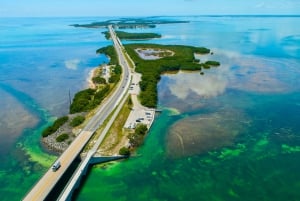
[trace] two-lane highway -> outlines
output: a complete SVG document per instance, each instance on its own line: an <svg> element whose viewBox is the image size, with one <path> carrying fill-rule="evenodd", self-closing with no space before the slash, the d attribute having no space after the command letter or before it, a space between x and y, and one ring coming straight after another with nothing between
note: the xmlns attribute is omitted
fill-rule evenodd
<svg viewBox="0 0 300 201"><path fill-rule="evenodd" d="M91 138L94 132L102 125L104 121L116 107L120 102L124 96L127 92L130 85L130 79L131 75L129 66L123 53L121 44L111 26L109 26L109 30L116 50L118 55L119 63L123 70L122 76L120 81L113 94L101 105L96 113L89 121L85 127L71 144L68 148L58 159L61 163L61 167L54 173L50 168L26 196L23 200L26 201L39 201L44 200L74 160L80 153L84 147Z"/></svg>

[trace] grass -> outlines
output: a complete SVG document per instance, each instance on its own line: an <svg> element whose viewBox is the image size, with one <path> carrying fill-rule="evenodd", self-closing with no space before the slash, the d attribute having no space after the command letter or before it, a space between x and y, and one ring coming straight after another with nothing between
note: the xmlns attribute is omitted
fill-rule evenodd
<svg viewBox="0 0 300 201"><path fill-rule="evenodd" d="M126 137L127 138L128 131L124 130L123 127L131 111L131 105L128 104L129 100L129 97L128 99L122 108L114 122L108 132L104 140L100 146L100 148L102 148L107 152L113 151L122 141L122 138Z"/></svg>

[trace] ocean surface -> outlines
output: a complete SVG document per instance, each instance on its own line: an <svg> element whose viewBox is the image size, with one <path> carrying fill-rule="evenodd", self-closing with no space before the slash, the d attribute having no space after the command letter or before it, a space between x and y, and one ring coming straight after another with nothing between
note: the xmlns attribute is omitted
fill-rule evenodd
<svg viewBox="0 0 300 201"><path fill-rule="evenodd" d="M216 201L253 200L280 201L284 200L295 201L300 200L300 38L299 17L267 16L197 16L193 17L173 17L172 19L190 20L190 23L180 24L159 25L155 29L125 30L132 32L154 32L162 34L162 38L144 42L204 46L211 49L214 54L203 56L196 56L201 60L217 60L221 62L221 67L204 70L204 74L185 72L163 75L158 85L159 105L163 112L158 115L142 147L137 150L138 157L133 157L125 161L96 166L92 168L76 197L78 201L106 200L154 201L179 200L191 201L208 200ZM2 162L0 166L0 190L1 200L20 200L57 157L42 150L39 140L41 130L55 118L68 112L68 90L72 94L87 86L86 79L91 68L107 61L105 56L95 54L96 49L112 43L101 35L102 29L73 28L67 25L77 23L89 23L106 18L30 18L0 19L0 157ZM126 41L123 43L142 42L140 41Z"/></svg>

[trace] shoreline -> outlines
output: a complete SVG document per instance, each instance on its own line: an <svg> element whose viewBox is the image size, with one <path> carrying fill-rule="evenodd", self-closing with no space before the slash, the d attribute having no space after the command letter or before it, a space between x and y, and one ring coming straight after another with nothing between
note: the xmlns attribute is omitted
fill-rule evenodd
<svg viewBox="0 0 300 201"><path fill-rule="evenodd" d="M88 85L88 88L95 89L96 89L96 85L93 81L94 76L95 78L96 72L99 67L95 67L93 68L92 68L88 74L88 76L86 80Z"/></svg>
<svg viewBox="0 0 300 201"><path fill-rule="evenodd" d="M58 155L64 152L65 150L69 146L70 140L68 144L68 142L57 142L56 139L58 136L65 132L71 133L72 137L70 139L71 141L75 140L73 139L78 135L77 130L78 129L72 128L68 125L62 125L59 130L52 134L46 137L40 139L41 146L44 151L51 154ZM95 89L97 88L96 84L93 82L93 78L97 75L97 70L98 70L100 66L92 68L89 72L86 78L86 85L88 88ZM71 119L72 119L77 115L82 115L86 113L82 113L72 114L69 113L65 115L67 116Z"/></svg>

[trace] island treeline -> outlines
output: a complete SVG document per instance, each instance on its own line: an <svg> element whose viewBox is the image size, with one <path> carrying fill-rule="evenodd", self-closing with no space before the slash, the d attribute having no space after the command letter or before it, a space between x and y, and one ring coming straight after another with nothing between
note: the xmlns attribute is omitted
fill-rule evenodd
<svg viewBox="0 0 300 201"><path fill-rule="evenodd" d="M72 24L71 26L77 27L92 28L106 28L110 25L111 25L115 28L122 29L127 29L146 28L155 28L157 24L165 24L184 23L189 23L189 21L175 20L160 19L146 18L123 18L115 20L110 20L99 22L94 22L87 24Z"/></svg>
<svg viewBox="0 0 300 201"><path fill-rule="evenodd" d="M116 33L118 37L122 40L122 39L129 40L144 40L156 38L161 38L161 36L160 34L152 33L130 33L121 31L117 31L114 33ZM110 37L110 33L107 31L102 33L105 34L106 39L109 39Z"/></svg>

